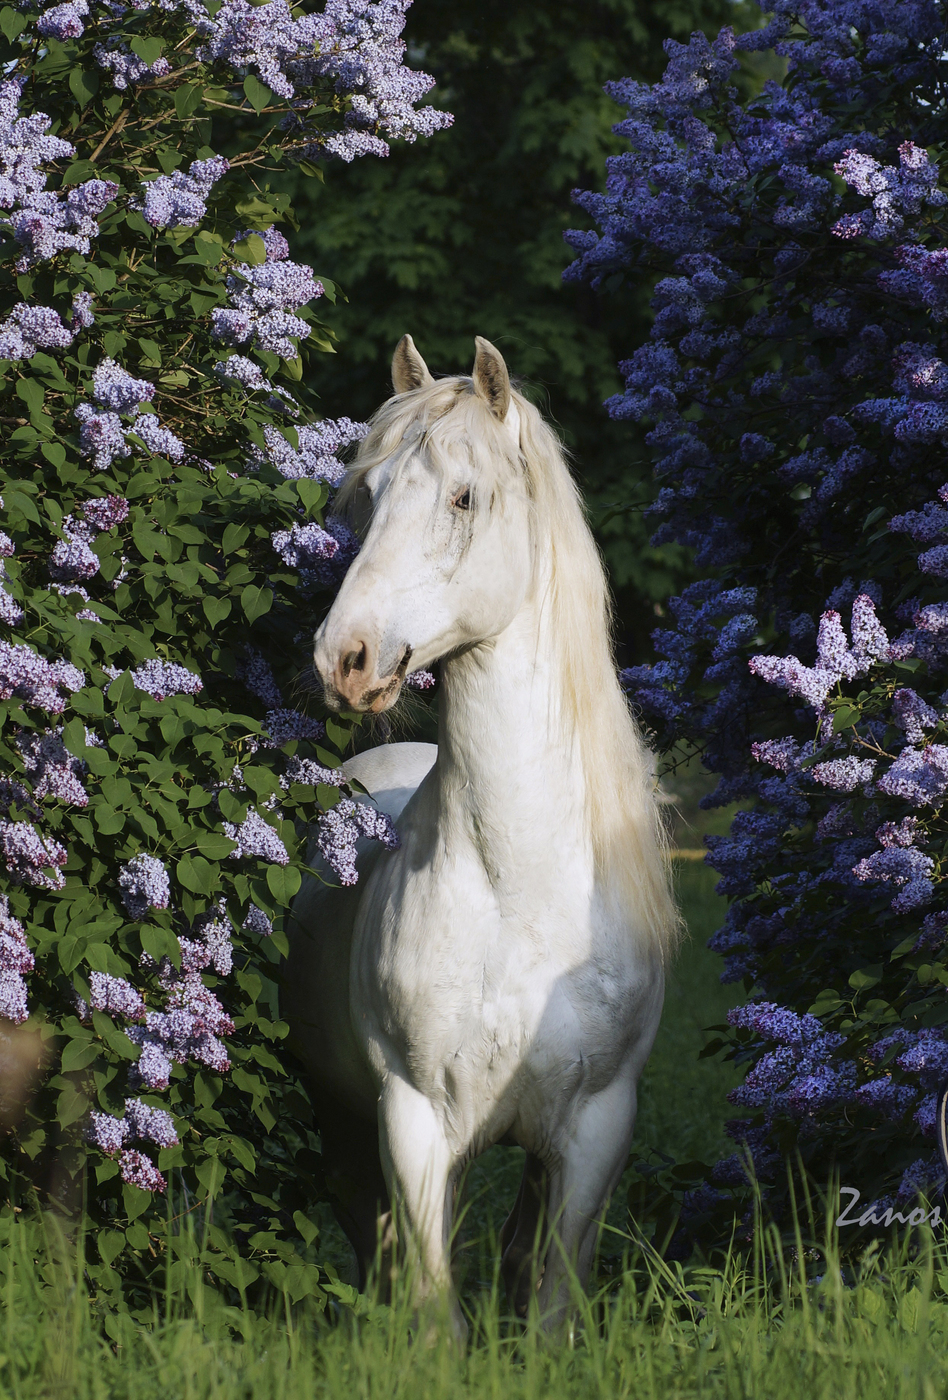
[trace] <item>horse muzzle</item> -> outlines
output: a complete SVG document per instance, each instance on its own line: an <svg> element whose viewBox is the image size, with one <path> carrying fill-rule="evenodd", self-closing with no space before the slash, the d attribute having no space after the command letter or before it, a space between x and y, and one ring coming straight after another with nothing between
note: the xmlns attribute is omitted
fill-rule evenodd
<svg viewBox="0 0 948 1400"><path fill-rule="evenodd" d="M314 652L314 667L322 682L326 701L332 710L347 708L357 712L379 714L390 708L398 698L412 653L411 646L406 646L395 670L380 676L378 653L371 643L359 637L347 638L341 645L327 646L325 640L317 636Z"/></svg>

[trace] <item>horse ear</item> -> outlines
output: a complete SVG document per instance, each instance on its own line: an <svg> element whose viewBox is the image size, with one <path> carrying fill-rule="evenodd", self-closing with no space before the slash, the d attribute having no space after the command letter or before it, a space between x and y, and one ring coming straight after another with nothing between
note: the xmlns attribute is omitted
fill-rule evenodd
<svg viewBox="0 0 948 1400"><path fill-rule="evenodd" d="M473 371L473 380L475 391L486 400L493 414L502 422L506 417L511 397L510 380L505 362L500 352L488 341L481 336L475 337L476 353Z"/></svg>
<svg viewBox="0 0 948 1400"><path fill-rule="evenodd" d="M434 381L424 361L415 346L411 335L407 334L401 338L395 350L392 363L392 380L395 393L399 395L432 384Z"/></svg>

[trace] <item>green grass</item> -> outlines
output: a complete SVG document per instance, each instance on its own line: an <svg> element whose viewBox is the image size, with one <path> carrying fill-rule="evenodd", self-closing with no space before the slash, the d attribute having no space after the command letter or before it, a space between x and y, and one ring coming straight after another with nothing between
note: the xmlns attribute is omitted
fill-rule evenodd
<svg viewBox="0 0 948 1400"><path fill-rule="evenodd" d="M457 1261L472 1340L462 1352L450 1343L437 1315L425 1321L422 1343L417 1320L397 1298L391 1309L369 1305L342 1282L329 1312L275 1307L269 1318L208 1302L205 1314L164 1298L151 1319L111 1318L104 1330L83 1284L81 1264L67 1254L27 1250L28 1230L14 1230L0 1262L0 1400L332 1400L593 1400L800 1400L934 1400L948 1393L948 1248L930 1233L868 1252L859 1270L842 1272L818 1202L795 1248L788 1251L768 1229L758 1229L753 1258L733 1257L719 1269L665 1264L630 1236L621 1187L610 1213L609 1252L626 1249L625 1268L577 1298L578 1320L567 1335L548 1341L531 1318L525 1327L508 1318L497 1284L494 1238L515 1191L521 1154L496 1148L471 1168ZM669 979L664 1019L642 1085L633 1157L657 1150L681 1162L697 1157L710 1162L726 1145L727 1090L738 1080L730 1066L696 1059L707 1027L721 1021L740 993L718 982L720 963L703 945L724 914L712 871L695 861L676 861L680 900L691 933ZM346 1246L327 1219L322 1222L323 1257L346 1272Z"/></svg>

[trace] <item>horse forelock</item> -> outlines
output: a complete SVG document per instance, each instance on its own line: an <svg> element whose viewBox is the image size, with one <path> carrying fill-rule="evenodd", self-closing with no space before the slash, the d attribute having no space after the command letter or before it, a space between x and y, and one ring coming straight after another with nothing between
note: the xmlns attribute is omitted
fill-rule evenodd
<svg viewBox="0 0 948 1400"><path fill-rule="evenodd" d="M580 755L586 780L588 828L605 884L635 929L664 957L673 950L681 926L670 891L665 833L654 794L654 780L647 750L618 682L613 651L611 602L604 570L560 441L532 404L515 389L511 397L520 419L519 448L466 377L447 377L388 400L376 413L337 497L336 510L349 511L369 470L404 449L404 459L423 449L433 465L442 467L442 490L446 493L459 484L446 468L461 455L470 464L476 509L514 497L529 505L536 568L561 676L563 722Z"/></svg>

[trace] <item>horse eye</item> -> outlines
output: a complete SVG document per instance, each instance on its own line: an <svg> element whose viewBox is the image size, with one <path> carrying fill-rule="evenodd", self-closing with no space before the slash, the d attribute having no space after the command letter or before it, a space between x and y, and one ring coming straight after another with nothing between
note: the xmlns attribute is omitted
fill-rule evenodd
<svg viewBox="0 0 948 1400"><path fill-rule="evenodd" d="M468 488L455 497L452 502L453 507L460 510L470 510L470 489Z"/></svg>

